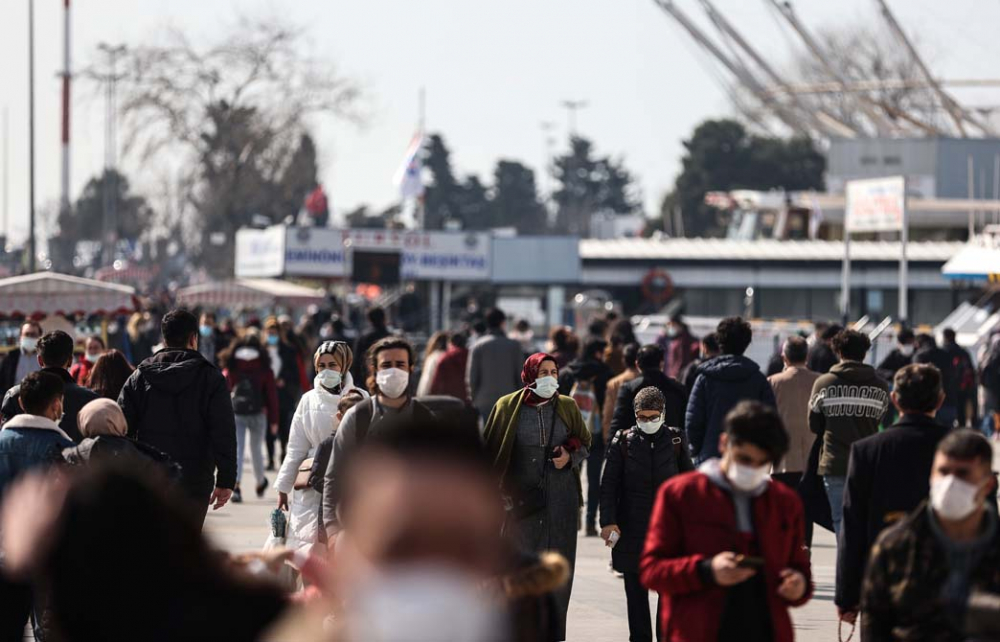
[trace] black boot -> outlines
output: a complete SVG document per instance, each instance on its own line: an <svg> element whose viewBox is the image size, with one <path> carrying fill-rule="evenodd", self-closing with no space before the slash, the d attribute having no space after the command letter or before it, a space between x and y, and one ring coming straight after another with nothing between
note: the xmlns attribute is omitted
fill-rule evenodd
<svg viewBox="0 0 1000 642"><path fill-rule="evenodd" d="M231 499L232 503L242 503L242 497L240 489L238 485L234 490Z"/></svg>

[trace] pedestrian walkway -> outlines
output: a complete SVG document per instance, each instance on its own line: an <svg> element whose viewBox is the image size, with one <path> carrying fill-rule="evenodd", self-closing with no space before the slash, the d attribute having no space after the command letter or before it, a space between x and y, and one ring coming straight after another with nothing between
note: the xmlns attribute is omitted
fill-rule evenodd
<svg viewBox="0 0 1000 642"><path fill-rule="evenodd" d="M576 642L617 642L628 639L628 631L625 596L622 581L607 570L610 553L600 538L587 538L580 535L576 573L568 619L568 640ZM836 608L833 603L835 570L835 544L833 534L817 527L812 563L816 587L815 597L804 607L792 610L798 639L810 642L837 642L837 627ZM268 535L270 513L276 505L276 493L269 487L264 498L259 501L253 493L244 494L244 503L225 507L208 515L205 530L218 546L232 552L259 551ZM652 609L655 613L655 602L651 596ZM248 469L246 479L253 478Z"/></svg>

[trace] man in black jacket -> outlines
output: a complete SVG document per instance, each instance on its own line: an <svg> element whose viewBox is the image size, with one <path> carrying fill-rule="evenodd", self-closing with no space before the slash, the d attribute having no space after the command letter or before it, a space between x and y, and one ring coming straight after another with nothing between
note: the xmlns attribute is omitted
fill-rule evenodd
<svg viewBox="0 0 1000 642"><path fill-rule="evenodd" d="M352 370L352 374L357 385L365 387L369 373L367 369L367 352L375 343L391 334L386 323L386 314L384 309L380 307L374 307L367 312L367 319L371 325L371 329L357 338L353 351L354 359Z"/></svg>
<svg viewBox="0 0 1000 642"><path fill-rule="evenodd" d="M208 503L216 510L228 503L235 485L237 460L235 421L227 383L221 372L198 352L198 319L187 310L173 310L162 318L161 329L165 348L141 363L125 384L118 399L127 420L130 436L164 452L182 467L180 486L192 501L192 516L203 526Z"/></svg>
<svg viewBox="0 0 1000 642"><path fill-rule="evenodd" d="M680 473L694 470L682 430L666 427L663 420L666 402L662 393L651 385L639 391L634 400L634 425L615 434L608 448L606 464L600 490L602 538L612 549L612 567L624 576L630 637L631 642L652 642L648 591L641 585L639 578L639 559L642 552L657 491L666 480ZM617 543L611 540L617 531Z"/></svg>
<svg viewBox="0 0 1000 642"><path fill-rule="evenodd" d="M43 330L40 324L35 321L28 320L21 326L18 347L7 354L0 363L0 395L5 395L10 388L17 384L28 374L40 369L36 358L38 341L43 334Z"/></svg>
<svg viewBox="0 0 1000 642"><path fill-rule="evenodd" d="M913 361L915 363L924 363L933 365L939 370L945 399L936 416L936 420L943 425L953 427L958 415L958 384L951 356L944 350L938 347L933 336L929 334L919 334L915 336L916 350Z"/></svg>
<svg viewBox="0 0 1000 642"><path fill-rule="evenodd" d="M57 375L64 383L64 414L59 423L60 428L75 442L79 443L83 438L78 428L77 414L86 404L98 398L97 394L86 388L77 385L68 371L73 359L74 341L66 332L56 330L43 335L37 345L37 358L42 370ZM19 404L20 383L8 390L0 407L0 426L24 411Z"/></svg>
<svg viewBox="0 0 1000 642"><path fill-rule="evenodd" d="M896 373L891 400L900 413L900 419L888 430L855 442L851 450L843 502L843 519L838 546L835 601L842 618L850 622L855 622L861 599L863 576L871 546L883 529L909 514L928 496L930 471L938 444L950 431L934 419L945 398L940 372L930 364L912 364L902 368Z"/></svg>
<svg viewBox="0 0 1000 642"><path fill-rule="evenodd" d="M817 323L815 341L808 353L807 364L808 369L821 374L827 373L839 360L831 346L832 340L844 328L838 324L830 325Z"/></svg>
<svg viewBox="0 0 1000 642"><path fill-rule="evenodd" d="M596 527L597 514L600 497L600 479L605 450L601 422L606 395L607 385L613 374L611 369L602 359L607 343L603 338L591 337L585 343L581 355L559 372L559 394L570 396L575 384L580 383L588 386L588 391L593 393L587 401L591 399L596 400L596 407L587 409L582 402L578 404L584 414L585 421L592 431L592 439L587 464L587 476L588 484L586 522L586 536L595 538L598 534Z"/></svg>
<svg viewBox="0 0 1000 642"><path fill-rule="evenodd" d="M621 386L616 404L609 434L614 435L620 430L627 429L634 425L634 403L636 396L641 389L650 386L657 388L665 398L664 424L670 427L683 428L687 403L687 396L682 385L663 373L664 359L664 349L655 343L640 347L637 358L637 365L641 374L635 379Z"/></svg>

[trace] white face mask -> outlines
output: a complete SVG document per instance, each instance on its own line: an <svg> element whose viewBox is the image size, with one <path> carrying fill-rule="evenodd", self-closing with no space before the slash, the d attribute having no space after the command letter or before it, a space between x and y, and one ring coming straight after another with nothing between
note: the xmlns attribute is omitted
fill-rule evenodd
<svg viewBox="0 0 1000 642"><path fill-rule="evenodd" d="M654 434L660 429L664 422L662 414L659 418L653 421L642 421L637 419L637 426L644 434Z"/></svg>
<svg viewBox="0 0 1000 642"><path fill-rule="evenodd" d="M555 377L550 376L538 377L535 383L531 388L539 397L546 399L551 398L558 390L559 386L558 381Z"/></svg>
<svg viewBox="0 0 1000 642"><path fill-rule="evenodd" d="M979 491L979 487L959 479L952 474L933 481L930 491L930 502L933 509L938 516L949 521L959 521L969 516L978 506L977 495Z"/></svg>
<svg viewBox="0 0 1000 642"><path fill-rule="evenodd" d="M85 355L87 361L94 363L102 356L103 352L86 352Z"/></svg>
<svg viewBox="0 0 1000 642"><path fill-rule="evenodd" d="M37 349L38 339L31 337L24 337L20 339L20 346L22 351L26 353L34 353Z"/></svg>
<svg viewBox="0 0 1000 642"><path fill-rule="evenodd" d="M459 571L426 563L385 569L370 579L360 582L347 602L346 639L376 642L422 642L428 640L448 642L468 641L495 642L510 639L499 605L486 598L481 588L482 582L475 577Z"/></svg>
<svg viewBox="0 0 1000 642"><path fill-rule="evenodd" d="M730 460L726 473L727 478L736 489L747 492L753 491L759 488L766 480L769 473L770 466L768 465L757 467L741 465L734 461Z"/></svg>
<svg viewBox="0 0 1000 642"><path fill-rule="evenodd" d="M318 372L314 380L314 386L318 388L321 386L330 389L335 389L341 384L342 376L340 372L328 369Z"/></svg>
<svg viewBox="0 0 1000 642"><path fill-rule="evenodd" d="M911 344L907 344L905 345L900 345L899 350L902 355L907 357L912 356L915 347Z"/></svg>
<svg viewBox="0 0 1000 642"><path fill-rule="evenodd" d="M234 357L239 360L246 361L252 361L258 359L260 355L259 351L257 349L247 346L242 346L244 347L237 348L234 353Z"/></svg>
<svg viewBox="0 0 1000 642"><path fill-rule="evenodd" d="M391 399L395 399L401 396L406 392L409 381L409 373L396 367L376 372L376 382L381 393Z"/></svg>

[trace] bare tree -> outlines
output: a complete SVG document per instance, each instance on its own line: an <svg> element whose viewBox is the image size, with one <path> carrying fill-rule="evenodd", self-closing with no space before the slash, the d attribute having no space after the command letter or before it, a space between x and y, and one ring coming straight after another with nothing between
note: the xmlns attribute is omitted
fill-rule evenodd
<svg viewBox="0 0 1000 642"><path fill-rule="evenodd" d="M361 91L355 82L339 74L329 61L312 58L305 53L305 31L276 19L260 20L243 17L214 44L198 46L179 30L167 31L163 44L130 46L121 58L123 75L119 85L123 153L146 166L164 154L174 159L179 152L185 160L186 173L168 184L177 191L170 211L183 222L185 239L204 238L199 248L188 245L189 254L220 275L232 271L233 239L236 229L247 223L253 214L272 215L269 206L281 191L280 183L311 117L326 116L361 123ZM206 251L207 236L225 234L225 245Z"/></svg>

